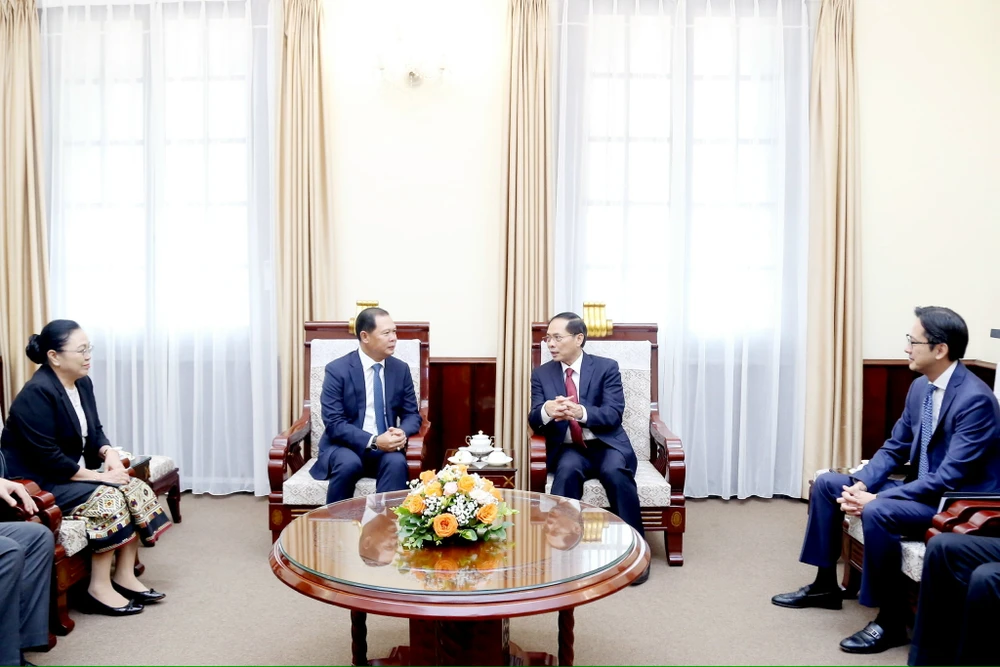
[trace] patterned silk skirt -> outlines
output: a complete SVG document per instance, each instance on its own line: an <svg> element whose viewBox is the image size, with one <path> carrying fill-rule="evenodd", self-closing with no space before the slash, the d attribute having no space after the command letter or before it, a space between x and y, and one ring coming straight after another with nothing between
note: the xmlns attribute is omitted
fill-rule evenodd
<svg viewBox="0 0 1000 667"><path fill-rule="evenodd" d="M144 546L153 546L159 535L172 525L160 506L151 488L142 480L132 479L121 487L98 485L88 499L69 512L69 518L85 520L90 549L96 554L116 549L137 537Z"/></svg>

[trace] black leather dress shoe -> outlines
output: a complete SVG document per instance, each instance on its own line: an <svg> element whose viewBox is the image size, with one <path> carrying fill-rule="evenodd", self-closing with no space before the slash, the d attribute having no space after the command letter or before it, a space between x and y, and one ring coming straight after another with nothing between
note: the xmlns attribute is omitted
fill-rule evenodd
<svg viewBox="0 0 1000 667"><path fill-rule="evenodd" d="M141 603L143 605L159 602L165 598L165 593L158 592L153 589L149 589L145 591L134 591L126 588L112 581L112 585L115 591L127 598L135 602Z"/></svg>
<svg viewBox="0 0 1000 667"><path fill-rule="evenodd" d="M847 652L864 654L877 653L909 643L905 630L901 629L887 631L874 621L869 623L860 631L843 640L840 644L841 649Z"/></svg>
<svg viewBox="0 0 1000 667"><path fill-rule="evenodd" d="M133 600L129 600L127 605L119 607L112 607L99 601L87 592L81 600L79 605L80 611L90 614L98 614L112 616L124 616L137 614L143 612L143 605Z"/></svg>
<svg viewBox="0 0 1000 667"><path fill-rule="evenodd" d="M842 609L842 592L838 589L830 591L811 592L811 585L800 588L794 592L776 595L771 598L772 603L778 606L790 608L807 608L812 607L837 610Z"/></svg>
<svg viewBox="0 0 1000 667"><path fill-rule="evenodd" d="M640 576L635 579L630 585L635 587L644 583L649 579L650 573L650 564L647 564L645 569Z"/></svg>

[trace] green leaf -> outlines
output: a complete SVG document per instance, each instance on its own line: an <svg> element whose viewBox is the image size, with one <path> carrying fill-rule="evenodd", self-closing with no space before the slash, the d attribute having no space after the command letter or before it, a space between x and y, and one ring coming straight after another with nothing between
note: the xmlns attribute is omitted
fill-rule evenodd
<svg viewBox="0 0 1000 667"><path fill-rule="evenodd" d="M469 529L461 531L462 537L470 541L477 541L477 534L475 530Z"/></svg>

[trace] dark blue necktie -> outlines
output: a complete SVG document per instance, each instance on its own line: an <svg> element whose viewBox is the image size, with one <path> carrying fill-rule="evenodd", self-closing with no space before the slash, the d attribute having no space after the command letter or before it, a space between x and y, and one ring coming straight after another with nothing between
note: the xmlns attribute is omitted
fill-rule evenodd
<svg viewBox="0 0 1000 667"><path fill-rule="evenodd" d="M374 405L377 436L387 431L386 422L382 380L380 376L381 364L375 363L373 367L374 378L373 382L374 392Z"/></svg>
<svg viewBox="0 0 1000 667"><path fill-rule="evenodd" d="M922 406L920 441L920 452L918 466L918 479L924 479L929 473L928 446L933 434L933 398L935 385L929 383Z"/></svg>

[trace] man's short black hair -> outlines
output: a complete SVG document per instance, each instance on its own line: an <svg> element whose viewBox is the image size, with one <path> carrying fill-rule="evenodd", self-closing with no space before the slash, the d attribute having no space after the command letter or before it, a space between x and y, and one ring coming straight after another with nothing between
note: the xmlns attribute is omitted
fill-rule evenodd
<svg viewBox="0 0 1000 667"><path fill-rule="evenodd" d="M372 333L376 327L376 320L378 316L388 316L389 314L386 310L376 307L371 307L363 310L358 314L355 321L356 335L360 342L362 332Z"/></svg>
<svg viewBox="0 0 1000 667"><path fill-rule="evenodd" d="M563 319L567 321L566 328L567 332L572 335L583 334L584 338L581 348L585 346L587 339L588 332L587 327L584 321L580 316L573 312L562 312L552 317L549 321L550 325L555 319Z"/></svg>
<svg viewBox="0 0 1000 667"><path fill-rule="evenodd" d="M948 344L948 359L954 361L963 358L967 348L969 337L967 325L963 318L954 311L944 307L929 306L925 307L916 307L914 312L920 321L930 343L936 344Z"/></svg>

